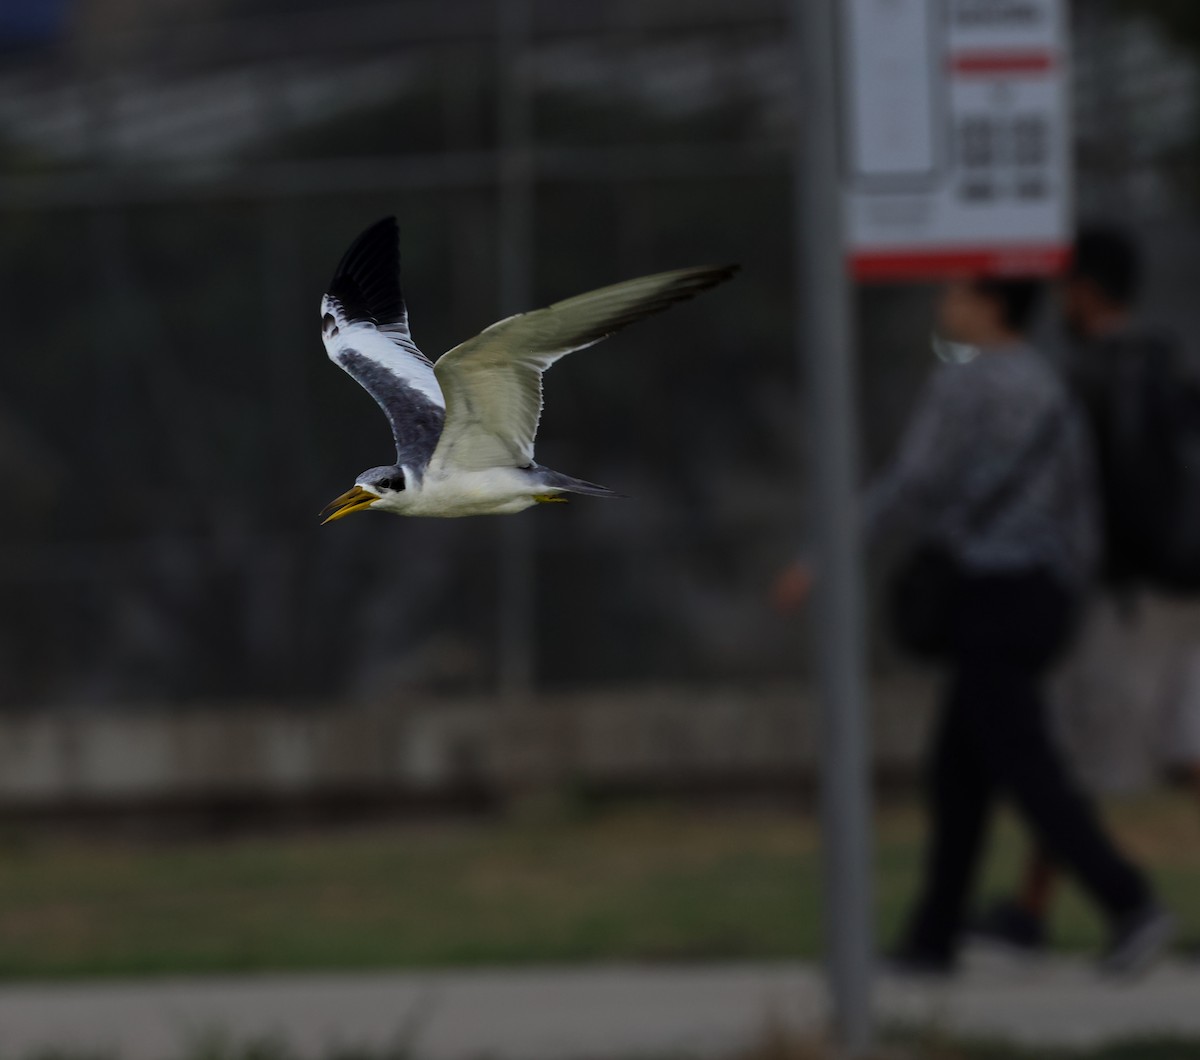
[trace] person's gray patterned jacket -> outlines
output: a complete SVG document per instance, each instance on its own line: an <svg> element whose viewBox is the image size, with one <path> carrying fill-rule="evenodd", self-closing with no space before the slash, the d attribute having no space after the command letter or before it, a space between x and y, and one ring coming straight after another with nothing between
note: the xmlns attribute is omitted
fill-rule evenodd
<svg viewBox="0 0 1200 1060"><path fill-rule="evenodd" d="M907 427L895 460L869 487L864 498L865 532L870 543L902 537L943 540L971 573L1002 573L1044 568L1071 586L1080 587L1093 577L1100 552L1100 526L1093 459L1082 418L1052 366L1025 344L984 350L967 363L942 365L932 376ZM1034 444L1046 417L1063 417L1062 428L1053 432L1020 484L984 527L969 528L970 515Z"/></svg>

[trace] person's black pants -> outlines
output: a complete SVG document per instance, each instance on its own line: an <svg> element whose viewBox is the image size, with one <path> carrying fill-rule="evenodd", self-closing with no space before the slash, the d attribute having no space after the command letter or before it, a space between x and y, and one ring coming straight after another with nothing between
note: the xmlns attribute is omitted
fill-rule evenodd
<svg viewBox="0 0 1200 1060"><path fill-rule="evenodd" d="M924 955L942 958L953 956L995 801L999 794L1008 797L1030 831L1114 921L1140 909L1152 899L1146 880L1113 846L1088 803L1073 784L1051 738L1047 713L1039 686L1042 674L1059 653L1072 624L1072 598L1050 575L1039 572L969 577L963 585L947 689L929 770L931 831L922 891L904 945Z"/></svg>

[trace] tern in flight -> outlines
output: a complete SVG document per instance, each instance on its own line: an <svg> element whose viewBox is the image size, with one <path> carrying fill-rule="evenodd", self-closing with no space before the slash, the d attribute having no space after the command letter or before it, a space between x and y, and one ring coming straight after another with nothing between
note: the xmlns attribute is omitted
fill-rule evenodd
<svg viewBox="0 0 1200 1060"><path fill-rule="evenodd" d="M618 329L730 278L737 266L685 268L626 281L501 320L432 362L413 344L400 285L399 231L391 216L372 225L354 241L337 268L321 306L323 339L328 355L372 396L389 420L396 447L396 462L361 472L353 487L325 508L326 522L368 509L413 516L449 517L519 512L535 504L565 499L562 494L616 496L611 490L540 466L534 460L534 442L542 407L542 373L561 357L595 343Z"/></svg>

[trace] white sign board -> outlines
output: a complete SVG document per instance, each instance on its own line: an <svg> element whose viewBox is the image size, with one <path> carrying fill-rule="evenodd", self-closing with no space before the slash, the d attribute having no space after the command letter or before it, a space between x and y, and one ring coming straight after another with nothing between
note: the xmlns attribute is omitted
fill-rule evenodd
<svg viewBox="0 0 1200 1060"><path fill-rule="evenodd" d="M846 226L851 268L863 280L925 279L967 274L1053 274L1067 262L1071 231L1071 184L1066 22L1063 0L842 0L843 96Z"/></svg>

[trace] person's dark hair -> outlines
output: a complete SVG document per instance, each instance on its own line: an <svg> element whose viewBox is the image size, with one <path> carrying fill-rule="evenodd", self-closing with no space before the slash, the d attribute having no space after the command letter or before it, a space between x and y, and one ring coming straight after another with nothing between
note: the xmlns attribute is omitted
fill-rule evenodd
<svg viewBox="0 0 1200 1060"><path fill-rule="evenodd" d="M1022 334L1028 330L1043 295L1044 285L1039 279L1008 279L981 277L974 281L973 286L976 292L998 302L1000 307L1002 320L1007 328Z"/></svg>
<svg viewBox="0 0 1200 1060"><path fill-rule="evenodd" d="M1070 279L1085 279L1091 281L1109 301L1119 305L1125 305L1133 301L1137 295L1141 280L1141 260L1135 241L1127 232L1115 227L1095 225L1081 228L1077 234L1069 274Z"/></svg>

